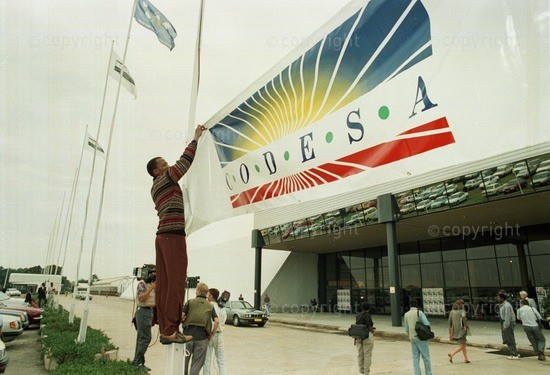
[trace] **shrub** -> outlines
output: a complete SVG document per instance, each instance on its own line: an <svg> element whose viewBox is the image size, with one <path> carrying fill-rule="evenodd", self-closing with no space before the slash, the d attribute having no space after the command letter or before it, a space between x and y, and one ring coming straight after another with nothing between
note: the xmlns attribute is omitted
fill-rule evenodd
<svg viewBox="0 0 550 375"><path fill-rule="evenodd" d="M54 358L61 364L77 360L93 361L95 354L105 351L113 350L115 347L110 341L109 337L99 330L87 327L86 340L84 344L77 344L75 341L78 336L80 323L80 319L75 319L74 324L69 324L67 311L61 308L57 309L45 309L44 314L43 321L46 325L43 332L46 336L41 339L43 346L42 354Z"/></svg>
<svg viewBox="0 0 550 375"><path fill-rule="evenodd" d="M133 365L128 361L124 362L120 361L108 361L102 360L90 362L91 361L87 361L77 360L79 361L74 361L63 364L56 368L51 374L54 375L72 375L76 374L81 375L102 375L106 374L129 375L135 375L146 374L146 371Z"/></svg>

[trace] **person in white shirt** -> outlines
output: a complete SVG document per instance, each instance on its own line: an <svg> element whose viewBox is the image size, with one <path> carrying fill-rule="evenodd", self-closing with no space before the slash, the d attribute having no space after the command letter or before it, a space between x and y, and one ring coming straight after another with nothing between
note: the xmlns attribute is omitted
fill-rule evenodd
<svg viewBox="0 0 550 375"><path fill-rule="evenodd" d="M527 299L522 299L522 307L518 310L517 315L518 319L521 320L526 334L539 360L544 361L546 360L544 353L546 344L546 340L539 325L538 326L537 320L542 320L541 316L537 310L531 307Z"/></svg>
<svg viewBox="0 0 550 375"><path fill-rule="evenodd" d="M210 334L209 339L209 343L206 354L206 359L203 368L203 375L210 375L211 364L212 360L212 352L215 352L215 355L218 367L218 373L221 375L226 375L224 347L223 334L226 318L227 320L227 314L224 308L220 307L217 302L220 293L218 289L211 288L207 294L207 298L214 307L216 313L219 319L219 323L217 331Z"/></svg>

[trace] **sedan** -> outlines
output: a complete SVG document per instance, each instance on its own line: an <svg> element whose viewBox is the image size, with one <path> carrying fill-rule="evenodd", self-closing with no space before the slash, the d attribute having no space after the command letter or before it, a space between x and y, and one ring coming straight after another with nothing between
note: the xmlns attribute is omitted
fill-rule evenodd
<svg viewBox="0 0 550 375"><path fill-rule="evenodd" d="M400 212L403 214L407 214L412 212L415 210L415 206L414 203L407 203L400 208Z"/></svg>
<svg viewBox="0 0 550 375"><path fill-rule="evenodd" d="M432 209L439 208L448 204L448 200L447 196L444 195L437 198L433 201L431 202L430 207Z"/></svg>
<svg viewBox="0 0 550 375"><path fill-rule="evenodd" d="M487 196L491 196L500 194L502 191L503 187L504 186L498 183L492 183L494 184L489 184L484 187L486 188L482 188L482 194Z"/></svg>
<svg viewBox="0 0 550 375"><path fill-rule="evenodd" d="M368 223L368 221L373 221L377 220L377 208L375 207L369 207L363 211L365 219Z"/></svg>
<svg viewBox="0 0 550 375"><path fill-rule="evenodd" d="M482 180L480 177L466 181L464 187L468 190L476 189L481 184Z"/></svg>
<svg viewBox="0 0 550 375"><path fill-rule="evenodd" d="M546 171L550 171L550 159L549 159L541 162L537 169L536 168L537 173L545 172Z"/></svg>
<svg viewBox="0 0 550 375"><path fill-rule="evenodd" d="M254 307L249 303L245 301L230 301L226 303L225 308L227 314L227 318L232 320L234 326L239 326L242 324L256 324L260 327L264 327L268 319L265 311L254 309Z"/></svg>
<svg viewBox="0 0 550 375"><path fill-rule="evenodd" d="M426 210L431 207L430 206L432 201L428 199L422 201L417 204L417 211Z"/></svg>
<svg viewBox="0 0 550 375"><path fill-rule="evenodd" d="M6 290L5 294L11 297L19 297L21 296L21 292L15 288L10 288Z"/></svg>
<svg viewBox="0 0 550 375"><path fill-rule="evenodd" d="M452 205L450 206L459 204L467 200L467 199L469 195L467 192L464 192L460 191L462 192L457 192L449 196L449 204Z"/></svg>
<svg viewBox="0 0 550 375"><path fill-rule="evenodd" d="M504 165L498 166L494 174L493 175L500 177L500 178L505 176L512 172L512 165L510 164L506 164L508 165Z"/></svg>
<svg viewBox="0 0 550 375"><path fill-rule="evenodd" d="M3 315L11 315L17 317L21 322L24 330L28 328L30 324L28 314L23 311L4 309L0 309L0 314Z"/></svg>
<svg viewBox="0 0 550 375"><path fill-rule="evenodd" d="M522 189L527 186L527 182L525 179L521 178L517 178L517 179L510 180L509 182L505 184L502 190L502 192L506 194L514 192Z"/></svg>
<svg viewBox="0 0 550 375"><path fill-rule="evenodd" d="M5 342L9 342L15 339L15 338L23 333L23 327L19 318L16 316L0 314L0 317L3 323L1 327L2 335L2 340Z"/></svg>
<svg viewBox="0 0 550 375"><path fill-rule="evenodd" d="M0 308L5 309L21 311L28 313L29 321L30 325L39 324L42 317L42 309L30 307L21 300L14 299L9 297L3 293L0 293Z"/></svg>
<svg viewBox="0 0 550 375"><path fill-rule="evenodd" d="M6 347L3 341L0 338L0 374L3 374L5 371L9 361L9 357L6 351Z"/></svg>
<svg viewBox="0 0 550 375"><path fill-rule="evenodd" d="M545 171L535 174L532 179L533 183L534 186L538 186L545 185L550 183L550 170L545 170Z"/></svg>

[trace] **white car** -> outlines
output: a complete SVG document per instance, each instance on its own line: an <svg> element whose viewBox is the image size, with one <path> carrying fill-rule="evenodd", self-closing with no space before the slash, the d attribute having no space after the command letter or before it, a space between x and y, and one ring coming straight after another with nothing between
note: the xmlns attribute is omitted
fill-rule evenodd
<svg viewBox="0 0 550 375"><path fill-rule="evenodd" d="M484 185L487 186L491 184L497 183L499 181L499 177L497 176L492 175L490 176L485 177L482 184L480 184L480 186L482 189Z"/></svg>
<svg viewBox="0 0 550 375"><path fill-rule="evenodd" d="M412 212L415 210L415 206L414 203L407 203L400 208L400 212L403 214L407 214Z"/></svg>
<svg viewBox="0 0 550 375"><path fill-rule="evenodd" d="M87 292L86 290L77 290L76 295L76 299L85 300L86 300L86 296ZM90 294L89 299L92 300L92 295L91 296Z"/></svg>
<svg viewBox="0 0 550 375"><path fill-rule="evenodd" d="M23 328L21 320L18 316L9 315L5 314L0 314L0 319L3 323L1 327L2 334L2 338L4 342L8 342L14 340L15 338L23 333Z"/></svg>
<svg viewBox="0 0 550 375"><path fill-rule="evenodd" d="M469 190L476 189L481 184L482 180L480 177L466 181L464 187Z"/></svg>
<svg viewBox="0 0 550 375"><path fill-rule="evenodd" d="M467 200L467 199L469 195L467 192L463 192L461 191L455 193L450 196L449 197L449 204L452 205L450 206L459 204Z"/></svg>
<svg viewBox="0 0 550 375"><path fill-rule="evenodd" d="M540 172L534 175L532 179L532 182L534 186L538 186L550 183L550 170L545 170L547 171Z"/></svg>
<svg viewBox="0 0 550 375"><path fill-rule="evenodd" d="M345 225L348 226L352 226L358 224L362 224L364 220L364 216L362 212L352 215L348 221L346 221Z"/></svg>
<svg viewBox="0 0 550 375"><path fill-rule="evenodd" d="M494 184L489 184L484 187L486 188L482 188L482 194L487 196L491 196L500 194L502 192L503 186L502 184L496 183L492 183Z"/></svg>
<svg viewBox="0 0 550 375"><path fill-rule="evenodd" d="M510 164L506 164L508 165L504 165L498 166L494 174L492 175L497 176L500 178L505 176L512 172L512 165Z"/></svg>
<svg viewBox="0 0 550 375"><path fill-rule="evenodd" d="M437 198L431 202L430 207L432 209L439 208L448 204L448 200L447 196L444 195Z"/></svg>
<svg viewBox="0 0 550 375"><path fill-rule="evenodd" d="M3 374L6 369L7 366L9 361L9 357L6 351L6 347L3 341L0 338L0 374Z"/></svg>
<svg viewBox="0 0 550 375"><path fill-rule="evenodd" d="M5 293L9 296L12 297L19 297L21 296L21 292L15 288L8 288Z"/></svg>
<svg viewBox="0 0 550 375"><path fill-rule="evenodd" d="M375 207L369 207L363 211L365 219L367 222L377 220L377 208Z"/></svg>
<svg viewBox="0 0 550 375"><path fill-rule="evenodd" d="M536 170L537 173L545 172L546 171L550 171L550 159L542 161Z"/></svg>
<svg viewBox="0 0 550 375"><path fill-rule="evenodd" d="M446 185L446 187L445 191L447 195L453 194L453 193L457 192L458 188L459 187L455 184L454 183Z"/></svg>
<svg viewBox="0 0 550 375"><path fill-rule="evenodd" d="M417 204L417 211L420 211L429 209L431 205L432 200L428 199L422 201Z"/></svg>

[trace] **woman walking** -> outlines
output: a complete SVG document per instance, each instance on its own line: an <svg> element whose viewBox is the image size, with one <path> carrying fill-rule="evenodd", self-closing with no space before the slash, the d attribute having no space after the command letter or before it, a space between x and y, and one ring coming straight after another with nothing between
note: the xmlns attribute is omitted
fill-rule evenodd
<svg viewBox="0 0 550 375"><path fill-rule="evenodd" d="M453 364L453 356L461 351L463 351L464 363L470 363L467 355L466 344L466 336L470 334L467 322L466 313L464 309L464 301L461 299L457 299L453 305L453 309L449 315L449 330L450 340L458 342L458 346L452 353L448 353L449 361Z"/></svg>

